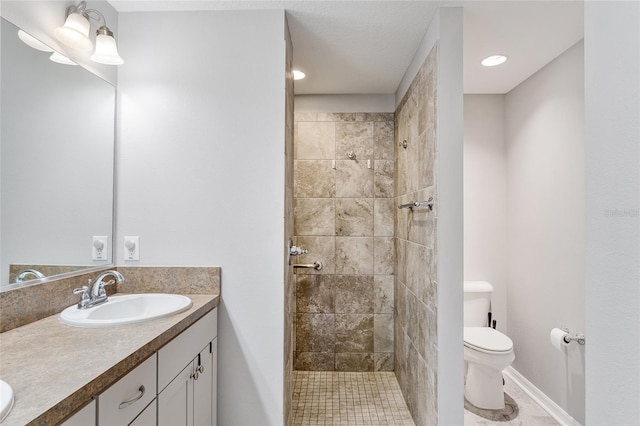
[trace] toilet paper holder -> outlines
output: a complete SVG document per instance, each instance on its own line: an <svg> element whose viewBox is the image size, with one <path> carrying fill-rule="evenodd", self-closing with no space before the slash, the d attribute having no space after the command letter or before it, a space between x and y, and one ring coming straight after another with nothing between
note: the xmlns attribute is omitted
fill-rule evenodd
<svg viewBox="0 0 640 426"><path fill-rule="evenodd" d="M585 345L585 337L583 333L578 333L572 336L568 327L563 325L562 330L566 333L567 333L563 338L564 342L568 344L572 342L572 341L576 341L581 345Z"/></svg>

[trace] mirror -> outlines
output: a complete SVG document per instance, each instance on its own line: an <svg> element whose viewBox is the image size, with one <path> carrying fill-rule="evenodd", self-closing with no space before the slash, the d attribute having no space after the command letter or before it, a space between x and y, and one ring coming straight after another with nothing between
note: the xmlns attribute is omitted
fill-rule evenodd
<svg viewBox="0 0 640 426"><path fill-rule="evenodd" d="M19 28L1 18L0 108L0 291L43 281L36 272L24 274L23 283L14 284L19 273L25 270L36 270L49 279L96 267L112 265L115 104L115 87L80 66L64 65L50 60L51 52L45 52L29 46L18 37ZM94 237L105 237L106 242L98 256L101 260L94 260Z"/></svg>

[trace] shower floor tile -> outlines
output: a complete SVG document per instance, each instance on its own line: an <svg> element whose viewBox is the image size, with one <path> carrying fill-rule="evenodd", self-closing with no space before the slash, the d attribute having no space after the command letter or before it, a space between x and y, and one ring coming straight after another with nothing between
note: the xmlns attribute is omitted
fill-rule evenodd
<svg viewBox="0 0 640 426"><path fill-rule="evenodd" d="M293 426L319 426L336 425L355 426L364 425L413 426L414 424L393 372L356 373L352 372L320 372L294 371L293 410Z"/></svg>

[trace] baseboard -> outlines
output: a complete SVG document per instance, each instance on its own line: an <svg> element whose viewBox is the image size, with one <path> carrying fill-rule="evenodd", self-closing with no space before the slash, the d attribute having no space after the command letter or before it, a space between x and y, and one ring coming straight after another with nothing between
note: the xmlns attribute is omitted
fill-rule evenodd
<svg viewBox="0 0 640 426"><path fill-rule="evenodd" d="M545 394L511 366L510 366L502 372L526 393L548 413L552 417L559 423L564 426L580 426L581 424L571 416Z"/></svg>

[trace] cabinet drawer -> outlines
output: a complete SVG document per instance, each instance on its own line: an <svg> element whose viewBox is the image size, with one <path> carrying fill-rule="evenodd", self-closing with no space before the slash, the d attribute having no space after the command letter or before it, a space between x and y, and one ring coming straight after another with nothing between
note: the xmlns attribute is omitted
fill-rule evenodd
<svg viewBox="0 0 640 426"><path fill-rule="evenodd" d="M98 426L123 425L129 424L155 397L156 391L156 372L157 362L156 355L153 355L109 388L98 397Z"/></svg>
<svg viewBox="0 0 640 426"><path fill-rule="evenodd" d="M158 392L160 392L174 379L195 356L217 336L217 308L215 308L159 350L158 355Z"/></svg>

